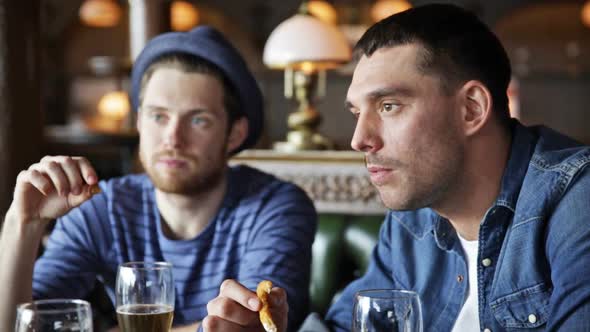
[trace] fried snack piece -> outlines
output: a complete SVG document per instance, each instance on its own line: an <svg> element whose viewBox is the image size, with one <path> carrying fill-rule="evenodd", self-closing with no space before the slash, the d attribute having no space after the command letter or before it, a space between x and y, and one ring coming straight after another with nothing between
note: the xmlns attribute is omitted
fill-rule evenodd
<svg viewBox="0 0 590 332"><path fill-rule="evenodd" d="M94 184L96 185L91 185L88 190L91 195L95 195L101 192L101 190L98 184Z"/></svg>
<svg viewBox="0 0 590 332"><path fill-rule="evenodd" d="M272 282L267 280L263 280L258 284L256 292L258 297L262 303L264 305L259 312L259 317L262 324L266 332L278 332L277 328L272 318L269 306L270 306L268 297L271 291L272 287Z"/></svg>

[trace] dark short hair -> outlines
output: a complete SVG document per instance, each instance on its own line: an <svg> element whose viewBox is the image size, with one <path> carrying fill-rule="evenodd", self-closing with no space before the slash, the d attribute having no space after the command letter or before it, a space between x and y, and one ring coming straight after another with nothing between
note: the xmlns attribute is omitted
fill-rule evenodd
<svg viewBox="0 0 590 332"><path fill-rule="evenodd" d="M197 73L209 75L217 79L222 83L223 89L223 100L224 108L228 116L228 130L230 130L232 125L236 119L245 116L241 110L238 96L234 88L228 80L216 66L203 59L193 55L182 53L174 53L164 55L152 62L145 71L142 77L139 92L139 105L143 104L145 89L154 72L158 69L167 68L174 68L186 73Z"/></svg>
<svg viewBox="0 0 590 332"><path fill-rule="evenodd" d="M457 6L446 4L432 4L413 8L386 18L369 28L355 46L354 52L356 60L363 55L370 57L378 49L407 44L416 43L423 47L418 59L417 67L421 72L436 76L441 82L443 91L450 93L469 80L481 81L489 90L492 96L495 114L501 124L508 125L509 119L507 89L511 76L511 67L507 53L494 33L472 13Z"/></svg>

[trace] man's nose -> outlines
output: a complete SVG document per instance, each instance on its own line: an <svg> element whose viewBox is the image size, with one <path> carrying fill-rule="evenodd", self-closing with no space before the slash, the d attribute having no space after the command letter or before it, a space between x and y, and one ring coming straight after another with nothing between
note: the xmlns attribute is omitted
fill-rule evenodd
<svg viewBox="0 0 590 332"><path fill-rule="evenodd" d="M380 120L375 118L376 117L366 112L359 113L359 115L351 142L351 147L355 150L361 152L375 152L382 148L383 144L380 135Z"/></svg>
<svg viewBox="0 0 590 332"><path fill-rule="evenodd" d="M166 127L164 137L164 143L167 148L177 148L182 145L182 125L178 119L174 119L169 121Z"/></svg>

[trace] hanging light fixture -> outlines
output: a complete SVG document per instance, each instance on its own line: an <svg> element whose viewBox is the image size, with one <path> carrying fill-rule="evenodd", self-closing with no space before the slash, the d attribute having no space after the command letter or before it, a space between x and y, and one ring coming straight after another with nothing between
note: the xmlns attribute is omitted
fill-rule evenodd
<svg viewBox="0 0 590 332"><path fill-rule="evenodd" d="M326 1L322 0L312 0L307 3L307 8L310 14L316 17L324 22L335 25L337 24L337 14L336 10L333 5Z"/></svg>
<svg viewBox="0 0 590 332"><path fill-rule="evenodd" d="M122 13L122 9L116 1L112 0L85 0L79 10L79 16L82 22L87 25L93 27L98 27L103 28L116 26L120 19Z"/></svg>
<svg viewBox="0 0 590 332"><path fill-rule="evenodd" d="M170 17L171 29L175 31L187 31L191 29L198 24L199 18L199 13L196 7L192 4L186 1L177 0L172 2L170 9Z"/></svg>
<svg viewBox="0 0 590 332"><path fill-rule="evenodd" d="M412 6L408 1L404 0L377 0L371 8L371 17L375 23L389 16L406 10L412 7Z"/></svg>
<svg viewBox="0 0 590 332"><path fill-rule="evenodd" d="M581 19L583 24L590 28L590 1L586 1L586 2L583 6L581 12Z"/></svg>

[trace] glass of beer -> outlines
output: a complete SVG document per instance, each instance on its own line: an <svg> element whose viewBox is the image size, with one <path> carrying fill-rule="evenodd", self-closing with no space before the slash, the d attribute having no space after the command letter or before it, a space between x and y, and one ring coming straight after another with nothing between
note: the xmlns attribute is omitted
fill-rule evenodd
<svg viewBox="0 0 590 332"><path fill-rule="evenodd" d="M352 332L376 332L385 331L408 332L422 332L422 323L421 304L417 293L411 291L401 290L382 289L380 290L366 290L357 292L354 298Z"/></svg>
<svg viewBox="0 0 590 332"><path fill-rule="evenodd" d="M17 307L17 315L15 327L15 332L93 332L91 305L87 302L82 300L66 299L52 299L50 300L40 300L22 304Z"/></svg>
<svg viewBox="0 0 590 332"><path fill-rule="evenodd" d="M116 290L116 307L119 329L123 332L165 332L170 330L172 325L175 299L174 283L171 264L166 262L129 262L119 266L117 275Z"/></svg>

